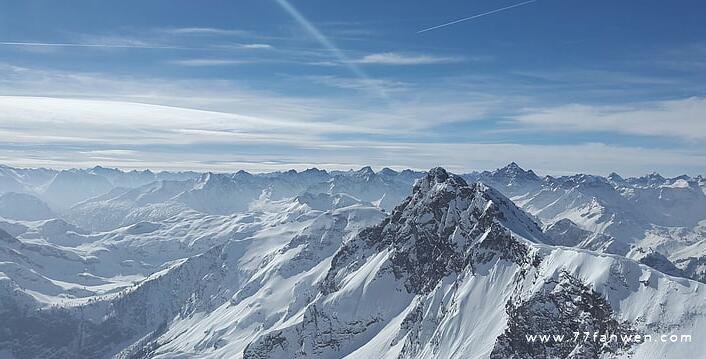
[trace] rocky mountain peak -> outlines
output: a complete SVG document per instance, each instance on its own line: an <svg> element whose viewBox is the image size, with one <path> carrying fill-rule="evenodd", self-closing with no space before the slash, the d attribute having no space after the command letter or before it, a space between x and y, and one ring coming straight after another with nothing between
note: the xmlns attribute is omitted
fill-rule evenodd
<svg viewBox="0 0 706 359"><path fill-rule="evenodd" d="M663 176L656 172L652 172L648 174L644 177L647 178L652 179L660 181L664 181L665 179Z"/></svg>
<svg viewBox="0 0 706 359"><path fill-rule="evenodd" d="M394 176L398 175L398 172L388 167L385 167L381 170L380 170L379 174L385 176Z"/></svg>
<svg viewBox="0 0 706 359"><path fill-rule="evenodd" d="M238 170L233 176L234 179L249 179L253 177L253 175L248 172L244 170Z"/></svg>
<svg viewBox="0 0 706 359"><path fill-rule="evenodd" d="M449 176L448 172L443 168L441 167L436 167L431 169L428 173L428 177L432 177L436 179L441 182L445 181Z"/></svg>
<svg viewBox="0 0 706 359"><path fill-rule="evenodd" d="M221 175L211 172L207 172L200 176L200 177L197 182L197 186L199 187L203 187L212 186L219 182L223 182L225 179L223 175Z"/></svg>
<svg viewBox="0 0 706 359"><path fill-rule="evenodd" d="M657 187L666 183L667 179L663 177L663 176L656 172L653 172L646 175L639 177L635 177L627 179L633 186L645 188L653 187Z"/></svg>
<svg viewBox="0 0 706 359"><path fill-rule="evenodd" d="M540 228L532 219L499 192L481 183L469 184L459 176L448 173L445 169L438 167L432 169L414 185L413 193L393 210L391 215L378 225L362 231L358 237L344 246L334 259L324 291L336 291L335 279L339 270L347 267L346 263L375 252L390 251L391 266L398 277L405 277L405 286L409 292L421 293L434 287L439 280L450 273L463 271L479 248L491 258L496 251L502 258L525 261L526 247L512 237L511 232L533 241L539 241L543 236Z"/></svg>
<svg viewBox="0 0 706 359"><path fill-rule="evenodd" d="M484 183L476 182L469 184L462 177L449 173L441 167L432 169L414 185L412 195L393 211L393 218L397 215L404 217L418 217L417 223L427 223L426 219L431 213L438 224L446 227L460 225L469 226L482 218L500 222L504 226L516 233L531 240L542 238L540 227L526 213L517 207L513 202L498 191Z"/></svg>
<svg viewBox="0 0 706 359"><path fill-rule="evenodd" d="M532 170L525 170L516 163L512 162L504 167L494 171L489 174L493 180L505 185L521 184L534 181L539 181L540 177L535 174Z"/></svg>
<svg viewBox="0 0 706 359"><path fill-rule="evenodd" d="M251 184L257 181L256 175L252 174L251 173L244 170L240 170L235 173L229 176L235 182L241 184Z"/></svg>
<svg viewBox="0 0 706 359"><path fill-rule="evenodd" d="M327 174L327 172L326 170L322 170L315 167L314 167L306 169L301 173L306 174L310 174L323 175Z"/></svg>
<svg viewBox="0 0 706 359"><path fill-rule="evenodd" d="M612 182L616 184L620 184L624 182L625 181L624 178L615 172L611 172L608 176L607 179Z"/></svg>
<svg viewBox="0 0 706 359"><path fill-rule="evenodd" d="M444 168L436 167L428 171L426 175L417 181L413 188L413 193L427 192L436 188L437 192L442 189L445 190L457 189L463 187L468 187L467 182L459 176L448 173Z"/></svg>
<svg viewBox="0 0 706 359"><path fill-rule="evenodd" d="M523 171L523 170L517 163L513 161L514 162L509 163L505 168L505 169L515 171Z"/></svg>
<svg viewBox="0 0 706 359"><path fill-rule="evenodd" d="M238 179L245 183L247 181L242 181L247 178L243 176L234 179L230 174L208 172L202 175L195 182L191 191L207 191L212 192L215 194L221 193L223 195L230 194L237 188L235 180Z"/></svg>
<svg viewBox="0 0 706 359"><path fill-rule="evenodd" d="M354 172L354 175L362 177L370 177L375 175L375 173L373 169L369 166L365 166L359 170Z"/></svg>

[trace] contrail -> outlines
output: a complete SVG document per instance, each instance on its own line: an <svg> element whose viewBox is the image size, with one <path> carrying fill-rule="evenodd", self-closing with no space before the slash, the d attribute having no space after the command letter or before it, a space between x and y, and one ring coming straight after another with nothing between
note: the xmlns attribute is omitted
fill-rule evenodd
<svg viewBox="0 0 706 359"><path fill-rule="evenodd" d="M460 19L432 27L421 30L416 33L422 33L440 28L446 27L451 25L485 16L496 13L506 10L525 5L536 2L538 0L531 0L519 3L498 9L472 16Z"/></svg>
<svg viewBox="0 0 706 359"><path fill-rule="evenodd" d="M314 38L326 49L329 51L344 65L356 76L362 80L372 90L382 97L387 99L388 95L384 89L376 85L368 75L359 68L345 55L341 49L328 38L317 28L301 13L292 5L286 0L275 0L294 20Z"/></svg>

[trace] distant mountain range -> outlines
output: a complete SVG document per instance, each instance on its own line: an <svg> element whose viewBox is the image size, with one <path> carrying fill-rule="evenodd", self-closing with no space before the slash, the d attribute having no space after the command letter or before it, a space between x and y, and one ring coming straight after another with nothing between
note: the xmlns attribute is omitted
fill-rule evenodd
<svg viewBox="0 0 706 359"><path fill-rule="evenodd" d="M544 178L513 163L498 170L455 175L441 168L422 171L362 168L356 171L308 170L253 174L247 172L225 173L125 171L103 168L65 170L0 168L0 358L617 358L680 358L706 349L698 336L706 332L706 183L702 176L665 178L656 173L629 179L613 173L607 177L584 174ZM622 336L653 335L652 342L573 340L577 331ZM665 343L658 340L662 334L692 334L691 343ZM527 335L564 334L567 340L543 343L528 340Z"/></svg>

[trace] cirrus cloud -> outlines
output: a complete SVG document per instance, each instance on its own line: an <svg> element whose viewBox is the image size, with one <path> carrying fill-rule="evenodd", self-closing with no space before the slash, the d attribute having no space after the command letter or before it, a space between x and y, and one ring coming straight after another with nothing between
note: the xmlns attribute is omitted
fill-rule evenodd
<svg viewBox="0 0 706 359"><path fill-rule="evenodd" d="M517 117L513 121L529 128L561 132L608 132L646 136L666 136L692 140L706 140L706 98L696 97L683 99L662 101L627 106L595 106L579 104L572 104L553 107L527 110L525 114Z"/></svg>
<svg viewBox="0 0 706 359"><path fill-rule="evenodd" d="M181 66L199 67L202 66L222 66L241 65L251 63L251 61L238 60L232 59L183 59L181 60L174 60L168 61L168 63Z"/></svg>
<svg viewBox="0 0 706 359"><path fill-rule="evenodd" d="M356 60L352 61L360 64L397 65L420 65L443 64L456 63L464 61L464 58L455 56L440 56L424 54L407 54L392 52L387 52L381 53L370 54Z"/></svg>

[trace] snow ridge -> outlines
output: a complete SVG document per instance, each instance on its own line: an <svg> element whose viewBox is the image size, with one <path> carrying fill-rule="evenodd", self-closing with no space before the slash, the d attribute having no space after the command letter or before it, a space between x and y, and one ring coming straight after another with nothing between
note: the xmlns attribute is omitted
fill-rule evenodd
<svg viewBox="0 0 706 359"><path fill-rule="evenodd" d="M702 349L703 343L557 343L550 345L526 342L525 333L547 334L594 331L630 334L700 333L706 331L706 284L693 281L706 279L706 223L702 217L703 178L683 176L669 179L655 174L639 178L584 175L542 178L514 163L500 170L457 176L437 167L426 172L362 169L355 171L296 170L266 174L160 173L97 168L66 171L12 169L0 166L0 235L0 324L0 353L19 358L161 358L184 357L219 358L532 358L536 357L597 358L646 358L681 357Z"/></svg>

